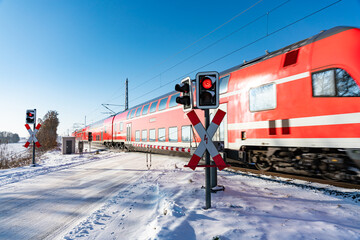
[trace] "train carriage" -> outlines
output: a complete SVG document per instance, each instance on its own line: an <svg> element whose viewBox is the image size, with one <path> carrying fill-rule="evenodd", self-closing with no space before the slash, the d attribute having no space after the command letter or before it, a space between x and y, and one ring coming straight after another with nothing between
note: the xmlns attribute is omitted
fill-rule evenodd
<svg viewBox="0 0 360 240"><path fill-rule="evenodd" d="M322 174L336 179L356 178L360 170L360 29L351 27L336 27L309 38L222 72L220 86L220 108L228 113L213 139L223 141L225 149L230 157L241 162L255 164L259 169L268 170L272 168L304 171L314 174ZM113 116L89 127L86 131L97 131L97 135L104 134L104 138L94 140L107 145L123 147L127 146L142 147L147 146L190 147L195 146L200 140L190 127L191 123L175 100L178 93L172 92ZM203 114L197 109L199 115L203 122Z"/></svg>

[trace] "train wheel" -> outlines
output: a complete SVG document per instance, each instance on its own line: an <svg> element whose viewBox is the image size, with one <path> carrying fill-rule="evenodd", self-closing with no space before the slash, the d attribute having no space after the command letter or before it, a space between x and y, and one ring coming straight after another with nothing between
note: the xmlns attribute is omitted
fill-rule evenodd
<svg viewBox="0 0 360 240"><path fill-rule="evenodd" d="M269 171L270 170L272 166L270 162L271 161L257 161L259 162L255 163L255 167L259 170L265 171Z"/></svg>
<svg viewBox="0 0 360 240"><path fill-rule="evenodd" d="M327 180L339 181L340 180L339 177L340 176L339 172L335 171L331 171L329 167L326 163L321 163L320 167L319 168L321 173L321 177Z"/></svg>

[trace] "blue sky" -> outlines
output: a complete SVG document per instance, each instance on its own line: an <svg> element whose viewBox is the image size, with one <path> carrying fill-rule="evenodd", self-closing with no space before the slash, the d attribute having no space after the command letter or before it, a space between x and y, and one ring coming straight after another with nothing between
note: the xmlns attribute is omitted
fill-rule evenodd
<svg viewBox="0 0 360 240"><path fill-rule="evenodd" d="M197 71L222 71L263 54L265 50L272 51L316 34L322 30L342 25L360 27L360 0L344 0L283 30L234 53L205 67L201 67L260 38L312 13L336 1L337 0L291 0L266 0L180 1L88 0L0 0L0 106L2 110L0 120L0 131L11 131L26 137L25 120L25 109L37 108L38 117L43 117L48 110L55 110L59 112L60 125L58 132L61 136L72 131L73 123L84 123L85 115L89 124L107 116L101 104L124 104L124 93L125 79L129 78L129 103L130 107L173 90L176 83L184 76L194 77ZM253 23L249 23L263 14L267 15ZM124 107L114 107L114 111L120 111ZM255 4L252 8L244 13L239 14Z"/></svg>

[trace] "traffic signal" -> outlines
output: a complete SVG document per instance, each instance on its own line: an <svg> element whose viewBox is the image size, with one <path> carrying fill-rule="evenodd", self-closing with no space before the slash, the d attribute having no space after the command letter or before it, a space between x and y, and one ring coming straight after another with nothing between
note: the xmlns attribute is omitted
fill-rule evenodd
<svg viewBox="0 0 360 240"><path fill-rule="evenodd" d="M218 107L219 105L219 73L214 71L212 72L203 72L197 73L196 78L196 98L197 108L202 109L213 109Z"/></svg>
<svg viewBox="0 0 360 240"><path fill-rule="evenodd" d="M36 110L34 109L30 110L27 110L26 113L26 123L29 124L33 124L35 123L36 115Z"/></svg>
<svg viewBox="0 0 360 240"><path fill-rule="evenodd" d="M93 139L92 132L88 132L88 140L90 143Z"/></svg>
<svg viewBox="0 0 360 240"><path fill-rule="evenodd" d="M192 92L191 79L188 77L181 81L181 84L176 84L175 86L175 90L182 93L182 96L176 98L176 102L183 105L183 109L185 110L193 108L192 107Z"/></svg>

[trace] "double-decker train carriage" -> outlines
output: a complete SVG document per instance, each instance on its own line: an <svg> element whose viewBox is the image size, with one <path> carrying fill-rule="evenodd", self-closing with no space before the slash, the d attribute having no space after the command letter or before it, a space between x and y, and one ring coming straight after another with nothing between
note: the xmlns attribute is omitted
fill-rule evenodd
<svg viewBox="0 0 360 240"><path fill-rule="evenodd" d="M228 113L214 138L219 141L224 141L225 150L230 158L245 163L255 164L257 168L265 170L273 169L282 170L300 171L338 179L359 179L360 171L360 29L351 27L336 27L283 48L220 73L220 108ZM195 146L200 140L193 132L190 121L175 100L179 93L172 92L89 126L75 133L79 140L87 140L87 132L92 131L94 141L110 146L151 146L163 149L167 147L178 147L187 148ZM198 109L198 116L204 116Z"/></svg>

